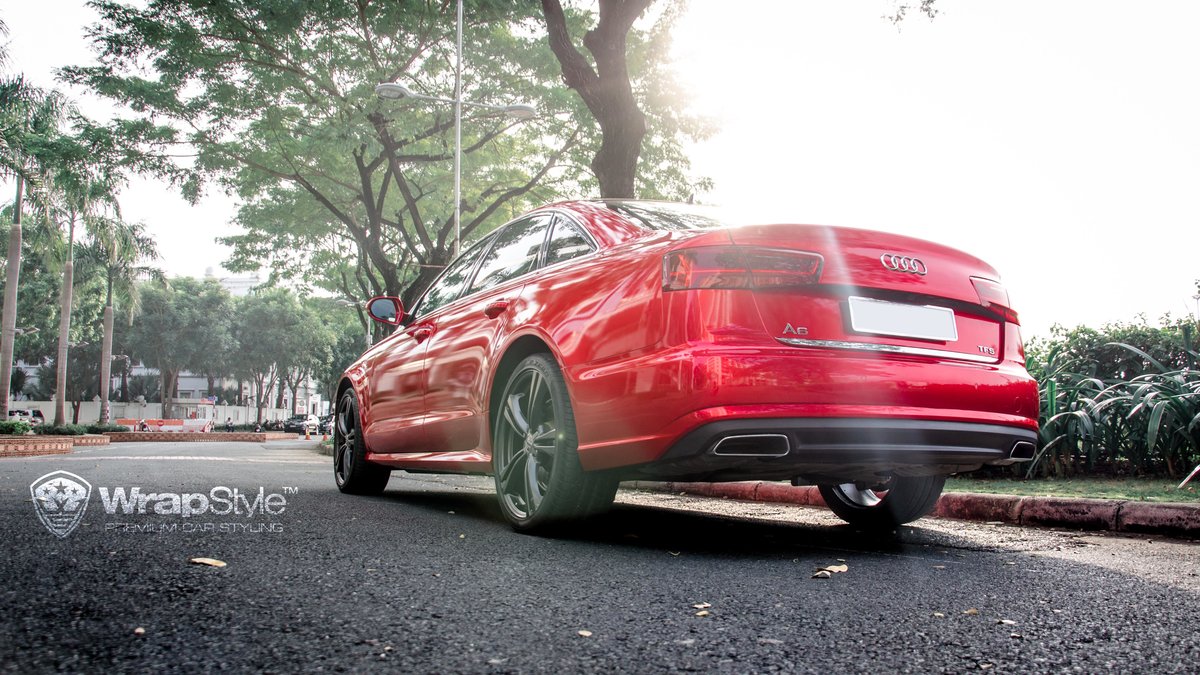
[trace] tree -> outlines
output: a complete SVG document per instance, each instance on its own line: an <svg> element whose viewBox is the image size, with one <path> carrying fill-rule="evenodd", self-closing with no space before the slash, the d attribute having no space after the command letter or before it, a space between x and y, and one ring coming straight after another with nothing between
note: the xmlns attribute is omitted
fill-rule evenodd
<svg viewBox="0 0 1200 675"><path fill-rule="evenodd" d="M5 292L2 312L0 316L0 382L10 383L16 331L17 303L22 247L22 219L25 185L37 182L41 169L38 156L42 145L56 134L64 102L56 92L47 92L28 84L22 76L6 76L0 77L0 176L15 178L16 192L9 234ZM7 387L0 387L0 418L7 418L10 394ZM0 35L7 35L7 27L0 21ZM7 51L4 47L0 64L7 60Z"/></svg>
<svg viewBox="0 0 1200 675"><path fill-rule="evenodd" d="M258 422L262 421L263 410L267 407L273 392L282 393L281 381L297 358L293 353L303 334L311 330L295 297L289 290L267 289L239 300L236 308L233 332L237 347L232 365L234 374L253 383Z"/></svg>
<svg viewBox="0 0 1200 675"><path fill-rule="evenodd" d="M252 0L200 1L152 0L142 8L99 2L100 23L91 29L103 66L65 69L67 79L120 101L159 123L160 137L195 148L196 161L177 166L174 176L194 199L208 180L216 179L251 203L294 202L299 194L317 204L364 264L364 276L372 291L415 297L439 272L453 251L453 205L447 200L451 154L446 134L453 124L447 108L380 103L372 90L377 82L402 79L419 92L446 92L451 74L448 35L453 29L449 3L420 1L305 4L305 12L273 11ZM556 170L581 141L569 101L556 100L554 68L529 26L530 18L520 4L491 0L475 1L467 31L474 56L464 95L482 103L505 103L514 89L534 94L545 113L536 123L523 125L482 116L465 125L464 150L469 177L462 206L464 238L485 230L499 218L521 208L540 184L577 180L580 173L572 164Z"/></svg>
<svg viewBox="0 0 1200 675"><path fill-rule="evenodd" d="M183 370L194 368L196 364L202 362L210 345L206 334L214 317L213 311L229 314L229 297L227 292L211 279L200 281L188 278L177 278L170 281L170 286L153 283L142 286L142 311L133 327L130 338L132 356L159 370L160 389L163 405L163 417L170 417L172 401L176 396L179 373Z"/></svg>
<svg viewBox="0 0 1200 675"><path fill-rule="evenodd" d="M58 135L46 150L52 159L39 197L49 223L65 222L66 242L59 319L55 409L53 425L65 424L65 395L67 388L71 319L74 301L74 251L77 226L90 226L105 204L116 211L116 189L123 180L118 166L88 132L90 128L84 123L78 136Z"/></svg>
<svg viewBox="0 0 1200 675"><path fill-rule="evenodd" d="M633 24L654 0L599 0L599 22L585 33L582 42L595 61L595 68L573 44L563 8L559 0L541 0L542 7L551 49L561 65L564 83L579 95L600 126L602 141L591 163L591 168L599 182L601 197L634 198L638 159L647 129L646 119L634 95L627 59L627 36Z"/></svg>
<svg viewBox="0 0 1200 675"><path fill-rule="evenodd" d="M96 269L104 285L105 295L102 323L102 348L99 355L99 386L102 397L98 423L107 424L110 418L109 395L113 354L115 303L120 302L131 323L140 309L141 298L139 281L149 279L164 282L165 278L160 270L141 263L158 258L156 242L146 232L143 223L127 223L118 218L105 218L98 221L89 244L80 254Z"/></svg>

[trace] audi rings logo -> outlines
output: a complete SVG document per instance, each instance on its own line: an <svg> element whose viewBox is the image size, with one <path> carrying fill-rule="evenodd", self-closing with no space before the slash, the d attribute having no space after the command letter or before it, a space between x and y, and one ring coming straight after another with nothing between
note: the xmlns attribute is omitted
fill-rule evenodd
<svg viewBox="0 0 1200 675"><path fill-rule="evenodd" d="M916 274L922 276L926 275L928 270L924 262L917 258L892 254L884 254L879 258L885 268L892 271Z"/></svg>

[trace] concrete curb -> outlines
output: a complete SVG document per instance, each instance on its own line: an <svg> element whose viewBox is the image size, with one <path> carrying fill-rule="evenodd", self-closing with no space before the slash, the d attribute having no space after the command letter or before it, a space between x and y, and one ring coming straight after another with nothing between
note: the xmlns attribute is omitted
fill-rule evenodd
<svg viewBox="0 0 1200 675"><path fill-rule="evenodd" d="M1008 523L1017 525L1194 537L1200 537L1200 504L1160 503L1114 500L1073 498L1028 497L961 492L950 492L942 495L931 517ZM634 489L754 501L826 507L817 487L794 487L785 483L753 481L728 483L661 482L637 481L623 484Z"/></svg>

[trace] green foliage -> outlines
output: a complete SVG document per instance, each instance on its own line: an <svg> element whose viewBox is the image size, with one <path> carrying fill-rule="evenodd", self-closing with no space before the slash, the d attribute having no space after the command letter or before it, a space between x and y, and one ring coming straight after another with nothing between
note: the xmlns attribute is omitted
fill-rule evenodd
<svg viewBox="0 0 1200 675"><path fill-rule="evenodd" d="M273 280L299 279L352 299L385 292L413 299L448 260L452 249L452 117L448 106L418 101L379 101L373 90L376 83L395 80L426 96L452 92L454 4L417 0L287 4L278 9L253 0L152 0L141 4L95 3L100 19L90 30L103 65L65 69L64 77L136 110L141 118L117 123L110 130L150 156L164 161L171 143L189 143L199 155L181 164L157 163L194 200L211 181L239 194L244 203L237 220L246 233L225 240L234 248L231 270L269 266ZM497 106L521 100L537 106L538 118L522 123L469 108L463 124L463 238L477 237L531 205L586 190L595 183L586 168L601 139L587 108L562 84L559 65L548 48L537 3L477 0L467 3L463 99ZM631 36L631 70L651 128L640 180L652 196L685 197L695 191L687 178L681 138L703 132L703 126L683 116L683 96L661 65L669 32L664 29ZM569 19L582 35L592 12L572 11Z"/></svg>
<svg viewBox="0 0 1200 675"><path fill-rule="evenodd" d="M32 426L27 422L15 420L0 421L0 435L24 435L28 433L32 430Z"/></svg>
<svg viewBox="0 0 1200 675"><path fill-rule="evenodd" d="M34 428L34 432L39 435L74 436L83 435L87 433L86 427L78 424L65 424L61 425L42 425Z"/></svg>
<svg viewBox="0 0 1200 675"><path fill-rule="evenodd" d="M1026 475L1070 476L1083 472L1103 471L1116 474L1145 474L1164 473L1175 477L1200 461L1200 357L1189 345L1190 324L1169 321L1160 328L1145 324L1111 324L1100 329L1078 328L1068 331L1056 326L1050 339L1032 342L1027 352L1029 372L1038 379L1041 396L1040 447Z"/></svg>
<svg viewBox="0 0 1200 675"><path fill-rule="evenodd" d="M126 432L130 431L130 429L124 425L112 424L90 424L85 427L87 434L96 434Z"/></svg>

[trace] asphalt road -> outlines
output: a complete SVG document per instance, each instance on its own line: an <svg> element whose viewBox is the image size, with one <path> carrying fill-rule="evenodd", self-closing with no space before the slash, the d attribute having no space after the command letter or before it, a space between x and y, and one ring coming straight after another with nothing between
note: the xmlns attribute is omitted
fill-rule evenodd
<svg viewBox="0 0 1200 675"><path fill-rule="evenodd" d="M1072 533L926 519L883 538L856 532L822 510L622 491L614 512L563 538L517 535L502 522L488 479L396 474L382 498L344 497L333 486L330 462L303 443L239 444L117 444L68 456L0 460L0 669L13 672L389 670L407 672L658 672L688 670L730 672L1198 672L1200 665L1200 547L1191 542ZM61 540L39 522L29 489L34 480L57 469L77 474L93 486L86 513L76 530ZM117 487L153 494L145 514L104 511ZM260 487L272 513L216 514L235 487L252 507ZM210 510L186 516L153 512L173 506L167 493L206 495ZM814 569L842 563L848 568L828 579L811 579ZM224 569L188 563L197 555L222 560ZM200 497L182 497L197 512Z"/></svg>

